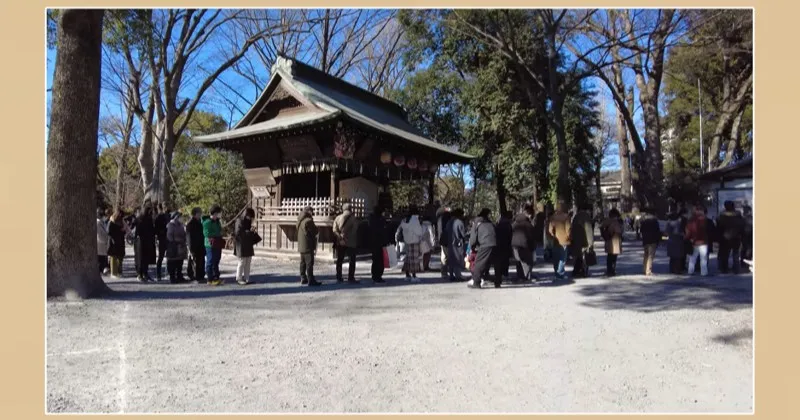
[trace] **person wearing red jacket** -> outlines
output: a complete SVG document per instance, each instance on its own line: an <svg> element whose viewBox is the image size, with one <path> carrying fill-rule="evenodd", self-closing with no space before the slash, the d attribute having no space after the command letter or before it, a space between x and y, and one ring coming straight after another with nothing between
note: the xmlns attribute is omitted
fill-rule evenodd
<svg viewBox="0 0 800 420"><path fill-rule="evenodd" d="M693 253L689 261L688 271L690 274L694 272L696 262L699 256L701 276L708 276L708 250L709 238L707 225L708 221L703 207L698 205L695 209L693 216L686 226L685 235L686 240L690 241L693 247Z"/></svg>

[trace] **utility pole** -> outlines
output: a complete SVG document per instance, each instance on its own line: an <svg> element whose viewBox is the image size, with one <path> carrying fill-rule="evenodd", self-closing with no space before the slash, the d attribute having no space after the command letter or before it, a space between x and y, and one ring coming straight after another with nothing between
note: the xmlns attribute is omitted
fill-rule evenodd
<svg viewBox="0 0 800 420"><path fill-rule="evenodd" d="M702 108L702 101L700 80L698 77L698 94L699 116L699 125L700 147L700 173L702 174L704 171L704 150L703 134L702 129L703 131Z"/></svg>

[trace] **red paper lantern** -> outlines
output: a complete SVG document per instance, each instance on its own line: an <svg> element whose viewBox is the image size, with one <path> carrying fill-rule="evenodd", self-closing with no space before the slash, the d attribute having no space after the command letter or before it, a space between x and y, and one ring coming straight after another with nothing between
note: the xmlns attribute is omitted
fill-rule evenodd
<svg viewBox="0 0 800 420"><path fill-rule="evenodd" d="M380 162L383 164L388 164L392 162L392 156L390 152L386 151L385 151L381 153L380 158Z"/></svg>
<svg viewBox="0 0 800 420"><path fill-rule="evenodd" d="M429 168L427 161L421 160L419 163L419 170L422 172L427 172Z"/></svg>
<svg viewBox="0 0 800 420"><path fill-rule="evenodd" d="M394 158L394 162L395 166L400 167L402 167L405 163L406 161L404 156L400 155Z"/></svg>
<svg viewBox="0 0 800 420"><path fill-rule="evenodd" d="M409 169L413 169L412 170L417 168L417 160L414 158L412 158L408 160L407 165Z"/></svg>

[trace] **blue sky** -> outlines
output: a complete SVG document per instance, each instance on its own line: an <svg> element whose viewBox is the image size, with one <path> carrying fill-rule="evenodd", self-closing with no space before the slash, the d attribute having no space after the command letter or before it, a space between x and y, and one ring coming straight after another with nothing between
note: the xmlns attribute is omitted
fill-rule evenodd
<svg viewBox="0 0 800 420"><path fill-rule="evenodd" d="M258 77L262 85L258 88L230 70L226 71L209 91L207 91L203 101L198 108L203 110L221 115L231 124L236 123L242 116L242 111L246 111L250 104L258 95L269 77L269 69L265 68L261 69L256 68L259 72ZM608 90L600 79L592 78L586 81L599 92L598 98L612 124L616 115L616 108ZM121 114L121 109L118 96L104 89L101 98L101 118ZM606 170L618 169L619 162L617 149L616 145L612 145L605 162L607 166ZM47 88L51 88L55 56L55 50L47 49ZM214 61L219 58L213 49L201 50L194 64ZM225 95L236 102L239 109L230 110L221 104L220 95ZM189 80L186 87L190 91L198 86L199 80ZM635 117L639 125L641 125L641 113L637 110ZM632 79L632 74L626 74L626 79ZM48 105L50 101L50 95L48 91L47 97ZM633 80L627 80L629 86ZM239 94L234 94L231 88Z"/></svg>

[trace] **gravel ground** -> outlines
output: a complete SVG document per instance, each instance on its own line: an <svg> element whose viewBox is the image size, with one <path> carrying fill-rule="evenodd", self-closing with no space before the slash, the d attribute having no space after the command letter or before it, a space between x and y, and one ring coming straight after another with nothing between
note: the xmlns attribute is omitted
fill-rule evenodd
<svg viewBox="0 0 800 420"><path fill-rule="evenodd" d="M569 283L550 283L551 269L540 263L536 271L546 278L541 284L473 290L460 283L441 283L432 272L420 284L405 283L396 269L388 272L386 285L374 285L368 279L368 262L357 265L363 285L334 285L332 265L317 267L325 287L310 289L297 286L296 263L257 258L252 262L255 284L241 287L230 280L236 264L232 256L223 256L222 270L229 280L225 286L140 284L132 278L107 281L117 293L106 299L74 303L50 300L47 304L47 412L203 413L270 412L749 412L753 411L752 277L748 275L707 278L662 275L649 279L639 276L642 249L630 241L617 265L621 276L611 280L599 277L603 269L598 265L592 278ZM666 251L661 248L655 271L667 272Z"/></svg>

